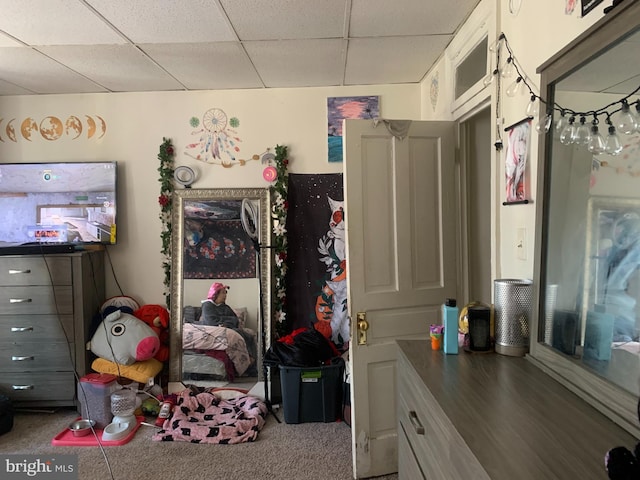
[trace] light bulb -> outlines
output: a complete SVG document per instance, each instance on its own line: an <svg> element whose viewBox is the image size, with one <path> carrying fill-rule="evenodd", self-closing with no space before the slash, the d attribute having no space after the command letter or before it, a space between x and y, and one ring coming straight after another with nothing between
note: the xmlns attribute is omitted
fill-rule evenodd
<svg viewBox="0 0 640 480"><path fill-rule="evenodd" d="M557 121L555 125L555 132L559 135L568 124L568 120L566 116L564 111L562 111L560 117Z"/></svg>
<svg viewBox="0 0 640 480"><path fill-rule="evenodd" d="M635 119L636 125L636 131L640 133L640 100L635 103L635 108L631 109L633 115Z"/></svg>
<svg viewBox="0 0 640 480"><path fill-rule="evenodd" d="M597 155L603 153L606 148L606 144L603 136L599 133L599 129L594 120L594 123L591 128L591 133L587 148L590 152Z"/></svg>
<svg viewBox="0 0 640 480"><path fill-rule="evenodd" d="M498 51L500 46L500 42L505 38L505 34L501 34L492 44L489 48L489 51L494 52Z"/></svg>
<svg viewBox="0 0 640 480"><path fill-rule="evenodd" d="M532 94L531 99L526 109L526 115L529 117L537 117L539 113L539 103L536 96Z"/></svg>
<svg viewBox="0 0 640 480"><path fill-rule="evenodd" d="M547 113L544 117L541 117L536 125L536 131L539 133L545 133L549 131L551 126L552 121L552 117L551 113Z"/></svg>
<svg viewBox="0 0 640 480"><path fill-rule="evenodd" d="M627 101L623 99L621 110L618 114L616 126L617 130L625 134L629 134L633 133L636 128L636 120L631 112Z"/></svg>
<svg viewBox="0 0 640 480"><path fill-rule="evenodd" d="M605 144L605 153L612 155L618 155L622 151L623 147L617 134L616 129L612 124L608 128L608 135Z"/></svg>
<svg viewBox="0 0 640 480"><path fill-rule="evenodd" d="M502 70L501 74L503 78L509 78L513 76L515 69L514 64L512 56L508 57L502 69Z"/></svg>
<svg viewBox="0 0 640 480"><path fill-rule="evenodd" d="M512 97L516 96L519 92L521 88L522 82L522 77L518 77L507 89L506 92L507 96Z"/></svg>
<svg viewBox="0 0 640 480"><path fill-rule="evenodd" d="M489 84L493 83L494 77L498 74L498 70L496 69L495 69L486 76L483 80L483 85L486 86L491 85Z"/></svg>
<svg viewBox="0 0 640 480"><path fill-rule="evenodd" d="M565 145L569 145L569 144L573 143L575 134L575 128L574 123L576 118L572 116L562 131L560 135L560 142Z"/></svg>
<svg viewBox="0 0 640 480"><path fill-rule="evenodd" d="M590 137L590 132L589 128L586 124L586 119L583 115L580 119L580 124L577 129L575 138L574 143L581 144L585 145L589 143Z"/></svg>

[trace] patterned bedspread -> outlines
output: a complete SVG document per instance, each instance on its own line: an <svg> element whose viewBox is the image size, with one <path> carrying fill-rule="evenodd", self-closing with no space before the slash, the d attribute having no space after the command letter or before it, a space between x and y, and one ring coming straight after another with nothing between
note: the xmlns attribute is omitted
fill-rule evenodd
<svg viewBox="0 0 640 480"><path fill-rule="evenodd" d="M157 441L183 441L197 443L234 444L255 441L264 424L267 411L266 404L260 399L254 396L244 395L225 400L215 393L208 391L196 393L188 389L179 394L172 416L164 422L162 430L153 435L152 440Z"/></svg>
<svg viewBox="0 0 640 480"><path fill-rule="evenodd" d="M182 326L183 330L183 349L188 350L225 350L235 367L237 375L241 376L253 362L244 338L237 332L231 329L219 326L208 326L192 323L186 323Z"/></svg>

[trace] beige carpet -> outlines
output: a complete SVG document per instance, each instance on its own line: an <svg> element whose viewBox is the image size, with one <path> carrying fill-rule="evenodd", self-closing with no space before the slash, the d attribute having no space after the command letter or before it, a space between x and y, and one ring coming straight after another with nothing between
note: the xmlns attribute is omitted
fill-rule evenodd
<svg viewBox="0 0 640 480"><path fill-rule="evenodd" d="M352 478L351 429L342 422L290 424L279 423L272 415L268 415L266 425L260 433L256 442L236 445L198 445L181 442L155 442L150 439L155 429L143 425L127 445L104 447L104 456L99 447L73 447L51 446L51 440L79 415L73 410L61 410L55 413L16 413L12 431L0 437L0 454L79 454L79 480L131 480L168 479L245 480L249 479L290 480L347 480ZM396 474L380 478L398 479Z"/></svg>

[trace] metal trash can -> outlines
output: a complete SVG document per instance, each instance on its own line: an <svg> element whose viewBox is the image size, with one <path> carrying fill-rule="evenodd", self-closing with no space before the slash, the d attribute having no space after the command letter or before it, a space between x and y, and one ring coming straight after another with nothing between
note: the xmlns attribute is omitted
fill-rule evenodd
<svg viewBox="0 0 640 480"><path fill-rule="evenodd" d="M532 313L533 293L533 284L531 280L519 279L496 279L494 283L495 327L495 351L500 354L512 356L523 356L529 351L530 331L530 318Z"/></svg>

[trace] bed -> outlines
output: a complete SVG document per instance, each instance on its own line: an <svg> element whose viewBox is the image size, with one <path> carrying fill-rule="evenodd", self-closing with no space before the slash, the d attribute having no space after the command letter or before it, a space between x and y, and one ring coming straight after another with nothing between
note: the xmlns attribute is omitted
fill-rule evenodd
<svg viewBox="0 0 640 480"><path fill-rule="evenodd" d="M247 309L243 308L234 309L239 321L239 327L231 328L203 324L200 320L201 306L185 306L183 310L183 320L182 333L183 345L182 376L183 380L206 381L233 381L238 377L252 377L257 375L256 363L257 353L257 335L255 330L246 327Z"/></svg>

